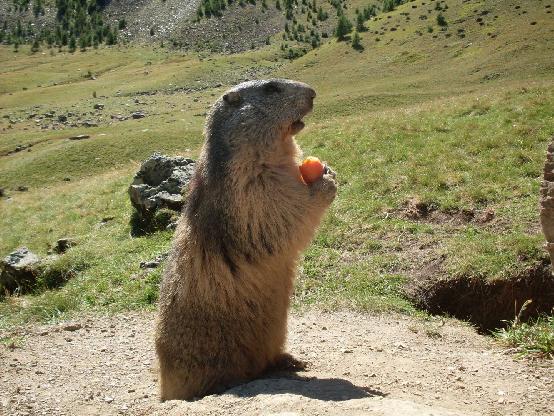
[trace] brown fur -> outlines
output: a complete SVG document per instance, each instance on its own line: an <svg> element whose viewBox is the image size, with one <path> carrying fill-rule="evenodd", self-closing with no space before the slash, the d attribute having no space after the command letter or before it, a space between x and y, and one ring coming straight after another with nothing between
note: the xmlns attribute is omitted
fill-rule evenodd
<svg viewBox="0 0 554 416"><path fill-rule="evenodd" d="M268 80L243 83L229 91L215 103L206 121L205 135L206 139L175 236L173 248L162 281L156 337L156 347L160 365L161 399L193 399L259 376L265 370L291 360L283 352L287 328L287 315L297 260L301 251L308 245L323 214L334 198L336 186L333 176L327 174L320 180L308 186L301 181L298 168L301 153L292 136L304 126L299 120L312 109L315 92L306 84L285 80Z"/></svg>

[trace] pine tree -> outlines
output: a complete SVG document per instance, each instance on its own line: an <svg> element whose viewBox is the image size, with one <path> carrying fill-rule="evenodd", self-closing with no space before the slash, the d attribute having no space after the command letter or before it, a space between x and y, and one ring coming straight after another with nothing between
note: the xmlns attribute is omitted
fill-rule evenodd
<svg viewBox="0 0 554 416"><path fill-rule="evenodd" d="M106 37L106 44L109 45L115 45L117 42L117 33L114 29L113 32L110 27L108 27L108 31Z"/></svg>
<svg viewBox="0 0 554 416"><path fill-rule="evenodd" d="M44 15L44 7L42 3L42 0L35 0L33 4L33 13L35 17L38 17L40 15Z"/></svg>
<svg viewBox="0 0 554 416"><path fill-rule="evenodd" d="M70 53L74 53L76 50L76 39L74 35L71 35L70 39L69 40L69 51Z"/></svg>
<svg viewBox="0 0 554 416"><path fill-rule="evenodd" d="M358 14L357 17L357 21L356 28L357 32L364 32L366 29L364 25L364 17L362 14Z"/></svg>
<svg viewBox="0 0 554 416"><path fill-rule="evenodd" d="M87 43L87 36L83 35L79 38L79 43L80 49L82 52L86 51Z"/></svg>
<svg viewBox="0 0 554 416"><path fill-rule="evenodd" d="M359 50L363 49L362 45L361 44L361 39L359 35L358 31L354 31L354 33L352 39L352 47L357 50Z"/></svg>
<svg viewBox="0 0 554 416"><path fill-rule="evenodd" d="M341 14L339 17L336 29L335 30L335 35L339 41L343 41L344 40L346 35L351 32L352 28L352 24L344 14Z"/></svg>
<svg viewBox="0 0 554 416"><path fill-rule="evenodd" d="M324 9L320 6L318 10L317 17L317 18L319 21L323 21L327 20L328 17L328 13L322 10Z"/></svg>
<svg viewBox="0 0 554 416"><path fill-rule="evenodd" d="M441 14L443 13L439 13L439 15L437 15L437 24L440 26L444 27L448 25L448 24L445 17Z"/></svg>
<svg viewBox="0 0 554 416"><path fill-rule="evenodd" d="M31 50L32 53L35 53L39 51L40 49L40 44L38 38L35 38L32 45Z"/></svg>

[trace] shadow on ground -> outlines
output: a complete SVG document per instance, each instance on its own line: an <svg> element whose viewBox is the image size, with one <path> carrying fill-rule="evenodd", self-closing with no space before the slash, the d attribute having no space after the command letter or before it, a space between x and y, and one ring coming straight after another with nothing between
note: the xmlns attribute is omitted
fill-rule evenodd
<svg viewBox="0 0 554 416"><path fill-rule="evenodd" d="M259 379L232 389L226 392L239 397L252 397L264 394L288 394L300 395L308 398L325 401L343 401L355 399L359 399L376 396L384 397L388 394L368 387L357 386L346 380L337 378L328 378L306 377L291 375L286 377Z"/></svg>

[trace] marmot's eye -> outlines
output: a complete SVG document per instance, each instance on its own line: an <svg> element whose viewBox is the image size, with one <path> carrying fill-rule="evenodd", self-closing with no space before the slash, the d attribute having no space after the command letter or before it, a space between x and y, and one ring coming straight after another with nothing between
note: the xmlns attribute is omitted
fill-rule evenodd
<svg viewBox="0 0 554 416"><path fill-rule="evenodd" d="M278 84L274 83L266 83L264 87L264 91L267 93L277 93L281 92L281 88Z"/></svg>

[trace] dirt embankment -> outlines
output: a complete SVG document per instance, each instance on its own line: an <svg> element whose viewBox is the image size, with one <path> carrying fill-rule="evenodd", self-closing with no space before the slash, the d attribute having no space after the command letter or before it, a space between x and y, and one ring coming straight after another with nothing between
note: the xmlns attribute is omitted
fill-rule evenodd
<svg viewBox="0 0 554 416"><path fill-rule="evenodd" d="M446 314L471 322L485 332L504 326L518 315L524 321L544 313L551 313L554 303L554 279L549 261L538 262L517 276L506 279L489 280L462 276L454 278L448 277L441 267L443 258L430 262L417 273L406 287L406 294L414 302L416 306L434 314Z"/></svg>
<svg viewBox="0 0 554 416"><path fill-rule="evenodd" d="M2 370L0 377L0 415L186 415L315 414L357 415L554 415L554 364L550 361L534 362L516 359L488 338L477 334L472 328L453 322L428 322L392 315L379 317L349 313L331 314L309 312L291 317L288 348L296 356L311 363L309 371L296 374L277 374L239 386L221 395L209 396L194 402L158 402L156 365L152 339L154 315L150 313L120 315L108 318L86 318L69 325L34 327L1 336L15 335L16 348L0 347Z"/></svg>

